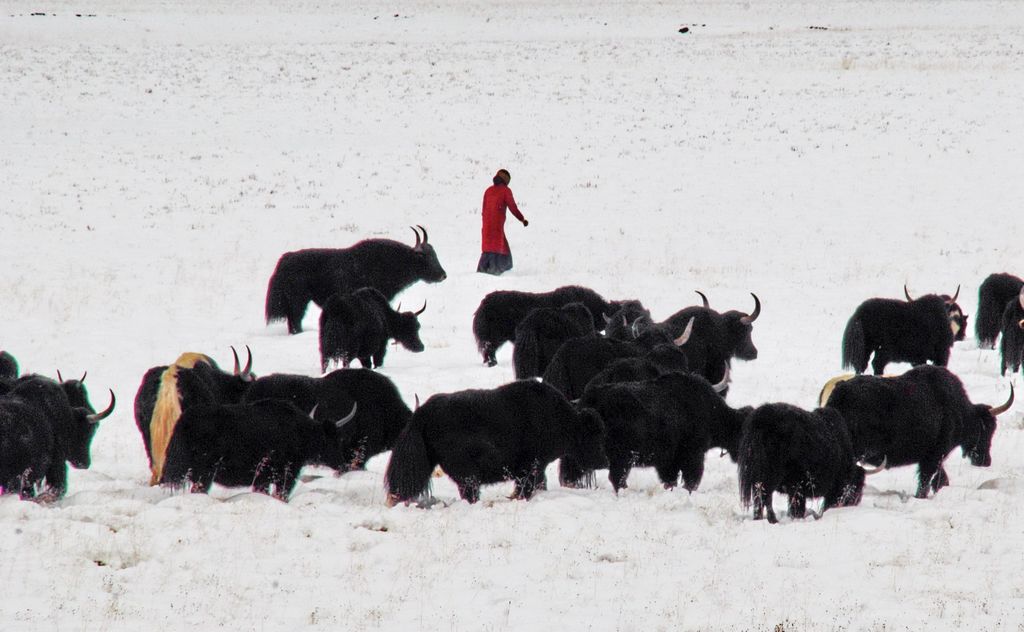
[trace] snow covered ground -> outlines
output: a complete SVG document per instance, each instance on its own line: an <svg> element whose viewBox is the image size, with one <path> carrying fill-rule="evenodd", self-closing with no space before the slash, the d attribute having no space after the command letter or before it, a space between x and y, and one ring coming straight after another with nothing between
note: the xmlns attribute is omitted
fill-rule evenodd
<svg viewBox="0 0 1024 632"><path fill-rule="evenodd" d="M439 392L499 385L513 378L508 346L493 369L482 367L469 326L479 299L494 289L548 290L571 282L591 286L609 298L640 298L661 319L707 294L715 308L752 310L751 290L764 302L754 333L759 360L734 365L731 405L784 401L811 408L822 382L839 372L841 330L855 306L867 297L961 291L961 305L974 316L978 284L990 272L1024 273L1024 115L1024 5L1017 2L427 2L97 0L86 7L70 2L0 2L0 254L0 346L18 357L25 371L87 375L96 406L113 387L119 405L94 438L92 469L72 472L67 498L47 506L0 497L0 630L305 630L577 630L1021 630L1024 626L1024 406L1001 416L990 469L973 468L955 451L946 462L952 485L930 500L913 500L914 471L904 467L873 477L860 507L828 511L821 520L752 521L739 504L735 465L711 452L700 490L664 492L652 470L633 470L628 491L550 489L529 502L508 501L511 484L488 487L478 505L462 503L447 478L433 485L445 508L384 507L382 484L386 453L364 471L302 483L289 504L237 489L216 488L210 497L148 487L146 456L132 416L132 398L145 370L189 351L205 352L230 367L230 346L252 346L256 372L318 373L315 307L298 337L262 323L265 284L282 252L308 246L347 246L366 236L413 240L410 224L424 224L450 277L439 285L413 285L399 300L430 307L422 317L425 353L390 350L385 368L408 402ZM480 197L497 167L507 167L529 227L508 226L517 268L502 278L477 275ZM955 346L950 364L976 402L1002 403L1011 380L998 376L998 356L968 340Z"/></svg>

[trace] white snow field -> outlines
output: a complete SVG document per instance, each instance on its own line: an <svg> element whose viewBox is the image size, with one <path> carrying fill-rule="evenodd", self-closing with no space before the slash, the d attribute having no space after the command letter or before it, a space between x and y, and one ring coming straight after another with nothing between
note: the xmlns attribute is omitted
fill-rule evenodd
<svg viewBox="0 0 1024 632"><path fill-rule="evenodd" d="M298 337L262 322L266 283L281 253L307 246L344 247L370 236L414 240L410 225L424 224L449 276L442 284L415 284L397 298L416 308L426 299L420 354L390 349L384 369L406 399L511 381L511 346L502 348L496 368L483 367L471 334L471 316L484 294L497 289L544 291L566 284L589 285L609 298L640 298L659 319L698 301L700 288L718 310L752 310L755 291L764 305L753 336L760 358L734 365L731 406L781 401L812 408L822 382L840 372L841 330L865 298L960 291L972 336L955 346L950 364L975 402L1001 404L1020 377L999 377L999 356L972 341L977 287L989 272L1024 273L1024 4L1017 2L520 2L164 1L0 2L0 346L17 356L24 372L87 374L94 404L101 408L111 387L119 402L92 442L92 469L72 471L67 497L48 505L0 497L0 631L157 630L1022 630L1024 622L1024 404L1000 417L989 469L971 467L956 449L945 462L952 484L927 500L914 499L915 469L895 468L870 479L861 505L795 521L777 496L780 525L755 520L739 503L736 466L712 451L698 491L664 491L652 470L639 468L616 497L602 471L598 490L563 490L549 468L550 489L528 502L507 500L512 484L485 487L481 503L465 504L447 477L434 480L434 508L385 507L382 477L389 453L375 457L364 471L302 482L288 504L243 489L216 487L209 496L147 486L149 471L131 405L144 371L191 350L231 367L230 345L252 347L255 372L319 374L315 305ZM531 226L507 225L517 267L501 278L478 275L481 195L501 166Z"/></svg>

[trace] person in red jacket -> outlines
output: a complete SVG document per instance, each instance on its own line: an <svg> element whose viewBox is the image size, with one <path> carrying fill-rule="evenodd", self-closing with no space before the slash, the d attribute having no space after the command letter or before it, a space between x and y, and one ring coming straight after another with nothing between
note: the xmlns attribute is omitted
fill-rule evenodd
<svg viewBox="0 0 1024 632"><path fill-rule="evenodd" d="M510 175L506 169L499 169L493 179L493 185L485 191L482 206L482 254L479 261L477 271L495 275L499 275L513 267L513 262L508 242L505 236L504 229L507 209L525 226L528 226L528 222L519 210L509 187Z"/></svg>

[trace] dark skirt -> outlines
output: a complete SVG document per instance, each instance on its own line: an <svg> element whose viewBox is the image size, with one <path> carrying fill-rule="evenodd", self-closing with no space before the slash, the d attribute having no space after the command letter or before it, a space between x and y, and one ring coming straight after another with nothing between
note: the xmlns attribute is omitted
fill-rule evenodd
<svg viewBox="0 0 1024 632"><path fill-rule="evenodd" d="M492 252L483 252L478 263L477 272L480 272L495 275L499 275L513 268L513 260L511 254L506 255Z"/></svg>

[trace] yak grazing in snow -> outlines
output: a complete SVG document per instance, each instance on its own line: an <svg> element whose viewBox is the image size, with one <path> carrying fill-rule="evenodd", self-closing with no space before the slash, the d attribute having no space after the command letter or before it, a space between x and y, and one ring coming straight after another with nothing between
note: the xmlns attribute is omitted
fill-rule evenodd
<svg viewBox="0 0 1024 632"><path fill-rule="evenodd" d="M353 405L348 415L336 420L316 420L290 403L281 400L265 399L253 403L197 405L183 412L169 443L160 483L189 486L191 490L207 493L214 482L227 486L252 486L256 491L269 494L272 485L274 497L287 502L295 486L299 472L304 465L322 465L339 470L347 469L342 452L342 429L357 413L357 405Z"/></svg>
<svg viewBox="0 0 1024 632"><path fill-rule="evenodd" d="M302 323L308 304L311 300L322 308L333 294L349 294L363 287L372 287L379 290L389 302L400 292L418 280L434 284L447 278L433 247L429 244L426 230L419 226L422 233L416 232L416 244L411 247L396 241L385 239L367 239L345 249L307 249L285 253L279 260L269 282L266 296L265 315L267 323L287 319L289 334L296 334L302 332Z"/></svg>
<svg viewBox="0 0 1024 632"><path fill-rule="evenodd" d="M986 467L991 464L990 445L996 426L996 416L1008 410L1014 399L1012 384L1008 402L998 407L971 403L959 378L943 367L924 365L913 368L900 376L884 377L859 375L846 380L837 379L825 406L839 412L844 418L851 433L856 457L869 464L890 467L918 464L918 484L915 497L926 498L930 490L936 492L949 482L942 462L957 445L974 466Z"/></svg>
<svg viewBox="0 0 1024 632"><path fill-rule="evenodd" d="M593 290L578 286L565 286L546 293L534 293L519 291L495 291L486 295L474 313L472 328L479 350L487 366L495 366L497 362L495 355L498 349L507 342L514 342L517 326L532 310L540 308L556 309L573 302L582 303L591 313L595 330L603 330L605 325L603 316L619 310L621 303L607 301Z"/></svg>
<svg viewBox="0 0 1024 632"><path fill-rule="evenodd" d="M822 512L829 508L860 504L866 473L857 463L850 431L842 415L833 409L821 408L809 412L788 404L776 403L762 405L754 410L745 421L739 449L738 467L741 504L746 508L753 504L753 519L762 519L766 510L769 523L778 523L772 504L773 492L788 494L790 518L804 518L807 498L823 497Z"/></svg>
<svg viewBox="0 0 1024 632"><path fill-rule="evenodd" d="M604 428L600 418L592 409L577 410L552 387L533 380L520 380L489 390L477 389L434 395L414 411L412 418L396 442L384 478L390 504L414 501L428 491L432 471L438 464L456 484L461 497L472 504L479 501L480 486L510 480L516 482L512 498L529 499L537 489L546 489L545 467L557 458L571 457L587 469L607 467L603 443Z"/></svg>
<svg viewBox="0 0 1024 632"><path fill-rule="evenodd" d="M422 352L425 348L419 336L420 324L417 317L426 309L426 304L417 312L400 312L391 308L385 296L374 288L366 287L349 294L336 294L328 299L320 316L319 342L321 361L321 371L325 372L330 361L340 361L343 367L347 368L353 359L358 359L364 368L378 368L382 366L389 339L393 339L411 352Z"/></svg>
<svg viewBox="0 0 1024 632"><path fill-rule="evenodd" d="M358 403L358 413L345 427L340 436L342 440L342 460L348 470L363 469L369 458L390 449L412 415L392 381L382 374L368 369L351 368L335 370L320 378L290 374L273 374L256 379L245 393L243 402L250 403L263 399L275 399L290 402L303 411L315 410L314 418L321 421L342 418L354 405Z"/></svg>

